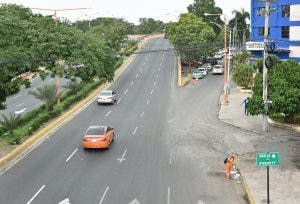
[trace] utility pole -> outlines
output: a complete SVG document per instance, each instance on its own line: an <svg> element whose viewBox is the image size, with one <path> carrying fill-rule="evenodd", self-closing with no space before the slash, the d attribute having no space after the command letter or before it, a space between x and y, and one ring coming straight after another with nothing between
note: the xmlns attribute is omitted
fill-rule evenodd
<svg viewBox="0 0 300 204"><path fill-rule="evenodd" d="M59 11L70 11L77 10L90 9L88 8L74 8L60 9L56 9L40 8L29 8L32 9L39 10L50 11L54 12L55 26L57 27L58 22L58 18L57 13ZM60 104L60 78L58 69L57 68L56 79L56 92L57 100L57 104ZM56 62L57 65L55 66L62 66L63 62L62 60L58 59Z"/></svg>
<svg viewBox="0 0 300 204"><path fill-rule="evenodd" d="M269 33L268 32L269 24L270 6L270 0L266 0L265 5L265 13L264 11L265 18L264 37L264 49L263 68L263 100L265 112L263 115L263 132L267 132L268 130L268 121L267 123L268 111L268 70L266 66L266 59L268 56L268 37Z"/></svg>
<svg viewBox="0 0 300 204"><path fill-rule="evenodd" d="M228 89L227 74L228 70L227 69L227 39L226 41L227 36L226 36L227 34L226 15L224 15L224 52L225 50L224 57L224 105L227 105L228 103Z"/></svg>
<svg viewBox="0 0 300 204"><path fill-rule="evenodd" d="M230 89L230 75L231 61L231 57L232 41L232 32L230 29L229 46L229 55L228 64L227 69L228 67L227 76L227 85L226 90L228 96Z"/></svg>

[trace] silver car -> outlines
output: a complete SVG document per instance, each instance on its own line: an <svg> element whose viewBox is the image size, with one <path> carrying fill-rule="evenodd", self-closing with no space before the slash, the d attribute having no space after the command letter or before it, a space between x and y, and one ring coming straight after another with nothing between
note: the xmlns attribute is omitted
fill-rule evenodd
<svg viewBox="0 0 300 204"><path fill-rule="evenodd" d="M115 91L111 90L107 90L105 91L101 91L99 95L98 94L97 103L100 104L114 104L117 100L117 95Z"/></svg>
<svg viewBox="0 0 300 204"><path fill-rule="evenodd" d="M224 73L224 69L222 65L215 65L213 68L212 73L215 74L223 74Z"/></svg>

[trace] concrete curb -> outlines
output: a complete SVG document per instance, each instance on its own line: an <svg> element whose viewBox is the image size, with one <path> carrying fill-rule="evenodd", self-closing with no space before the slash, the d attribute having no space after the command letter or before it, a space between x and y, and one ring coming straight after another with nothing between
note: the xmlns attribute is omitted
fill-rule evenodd
<svg viewBox="0 0 300 204"><path fill-rule="evenodd" d="M49 122L41 128L28 139L9 153L0 159L0 167L5 168L5 166L11 164L12 165L18 161L24 156L32 150L44 140L52 134L59 128L68 122L93 102L95 98L96 98L100 91L108 87L112 83L105 83L100 85L94 90L84 99L72 105L70 109L66 111L61 115ZM114 80L118 78L128 65L132 62L136 55L132 55L125 59L122 65L116 70ZM143 47L151 38L158 37L156 36L147 37L140 43L139 48Z"/></svg>
<svg viewBox="0 0 300 204"><path fill-rule="evenodd" d="M249 203L250 204L256 204L256 202L252 193L244 177L242 177L242 184L246 192Z"/></svg>
<svg viewBox="0 0 300 204"><path fill-rule="evenodd" d="M273 119L268 118L268 123L272 125L273 126L285 129L291 130L296 132L300 132L300 126L288 124L281 123L271 120Z"/></svg>

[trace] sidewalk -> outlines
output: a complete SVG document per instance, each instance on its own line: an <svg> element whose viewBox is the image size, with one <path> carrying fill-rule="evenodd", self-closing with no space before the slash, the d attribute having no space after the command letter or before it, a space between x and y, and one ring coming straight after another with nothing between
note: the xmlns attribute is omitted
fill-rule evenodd
<svg viewBox="0 0 300 204"><path fill-rule="evenodd" d="M256 204L266 203L267 193L267 183L266 168L260 168L256 167L255 160L256 152L267 151L276 151L280 152L281 158L281 162L279 167L270 167L270 196L271 204L280 204L284 203L291 204L296 204L300 203L300 134L298 133L270 126L269 127L269 133L262 133L262 116L244 116L244 104L240 105L247 96L251 95L248 93L241 93L239 89L233 87L229 96L229 104L225 106L223 104L223 96L220 97L221 106L219 113L219 119L228 124L244 130L250 131L254 134L259 134L260 141L253 139L249 145L253 145L255 152L251 152L244 156L238 159L238 164L245 181L246 185L250 191L250 196L248 193L248 196L253 198L254 202L251 203L258 203ZM244 137L242 133L240 137Z"/></svg>

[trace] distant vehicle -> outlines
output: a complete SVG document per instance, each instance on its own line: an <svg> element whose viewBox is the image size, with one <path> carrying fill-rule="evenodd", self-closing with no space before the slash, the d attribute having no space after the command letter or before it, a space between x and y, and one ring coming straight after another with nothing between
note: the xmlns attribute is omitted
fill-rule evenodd
<svg viewBox="0 0 300 204"><path fill-rule="evenodd" d="M205 67L201 67L197 69L202 72L204 75L205 77L207 74L207 69Z"/></svg>
<svg viewBox="0 0 300 204"><path fill-rule="evenodd" d="M222 65L214 65L212 72L214 74L223 74L224 73L224 69Z"/></svg>
<svg viewBox="0 0 300 204"><path fill-rule="evenodd" d="M87 130L83 138L82 144L84 149L88 149L105 148L109 148L110 144L114 141L115 133L115 132L114 128L109 127L105 126L90 126Z"/></svg>
<svg viewBox="0 0 300 204"><path fill-rule="evenodd" d="M212 68L211 64L208 63L203 65L206 69L207 67L207 69L209 72Z"/></svg>
<svg viewBox="0 0 300 204"><path fill-rule="evenodd" d="M205 77L205 76L202 71L201 71L197 69L198 70L195 70L192 74L192 78L195 79L201 79Z"/></svg>
<svg viewBox="0 0 300 204"><path fill-rule="evenodd" d="M115 91L111 90L106 90L108 91L101 91L99 95L98 96L97 103L100 104L114 104L117 100L117 95Z"/></svg>

